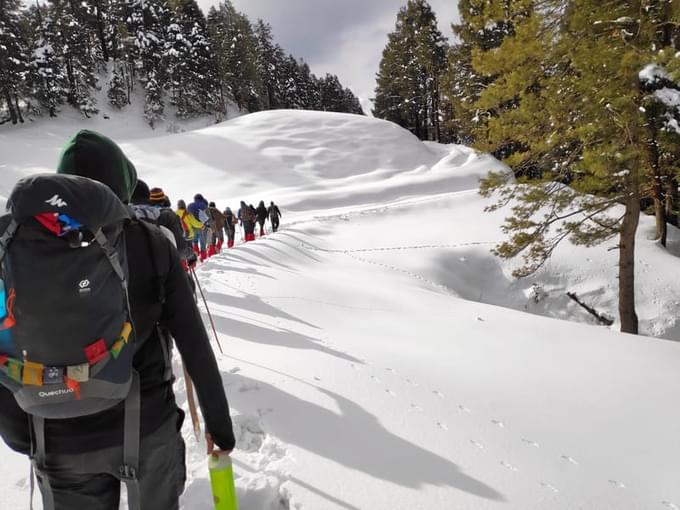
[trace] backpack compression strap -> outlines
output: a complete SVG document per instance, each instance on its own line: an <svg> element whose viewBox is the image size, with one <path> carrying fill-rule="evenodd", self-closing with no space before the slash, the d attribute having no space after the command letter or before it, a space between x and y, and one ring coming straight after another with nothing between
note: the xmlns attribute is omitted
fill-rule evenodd
<svg viewBox="0 0 680 510"><path fill-rule="evenodd" d="M17 230L18 230L19 224L13 217L8 226L2 236L0 236L0 266L2 263L6 255L8 247L12 240Z"/></svg>

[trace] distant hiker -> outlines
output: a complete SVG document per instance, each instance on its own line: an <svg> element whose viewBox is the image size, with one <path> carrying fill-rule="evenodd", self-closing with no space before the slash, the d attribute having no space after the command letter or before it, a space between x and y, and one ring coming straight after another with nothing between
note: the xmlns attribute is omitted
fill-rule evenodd
<svg viewBox="0 0 680 510"><path fill-rule="evenodd" d="M260 228L260 236L264 236L265 232L264 225L268 215L267 209L264 203L264 201L260 201L256 210L256 215Z"/></svg>
<svg viewBox="0 0 680 510"><path fill-rule="evenodd" d="M268 209L268 213L272 227L273 232L277 232L279 225L279 218L282 216L278 206L277 207L272 200Z"/></svg>
<svg viewBox="0 0 680 510"><path fill-rule="evenodd" d="M255 240L254 230L255 228L256 216L254 208L252 206L248 206L244 201L241 201L241 206L238 213L238 217L242 224L244 232L244 239L246 242Z"/></svg>
<svg viewBox="0 0 680 510"><path fill-rule="evenodd" d="M133 192L131 199L132 208L137 218L155 225L159 226L177 249L179 255L185 269L196 263L196 255L187 241L185 237L182 223L178 216L170 209L161 206L165 201L165 196L163 192L159 187L150 191L148 186L143 180L138 179L137 184Z"/></svg>
<svg viewBox="0 0 680 510"><path fill-rule="evenodd" d="M203 224L188 211L185 201L180 199L177 205L176 215L178 216L182 223L186 238L197 256L200 255L199 244L194 242L197 237L197 231L203 228Z"/></svg>
<svg viewBox="0 0 680 510"><path fill-rule="evenodd" d="M238 224L238 220L232 211L228 206L224 213L225 221L224 228L228 238L227 244L228 248L233 248L236 226Z"/></svg>
<svg viewBox="0 0 680 510"><path fill-rule="evenodd" d="M199 251L200 261L203 262L207 259L207 244L209 232L209 217L207 211L208 207L208 203L201 194L196 194L194 197L194 201L188 205L187 210L203 225L199 228L194 227L194 245L199 247Z"/></svg>
<svg viewBox="0 0 680 510"><path fill-rule="evenodd" d="M2 344L3 369L0 373L0 434L12 449L31 457L46 510L119 510L120 482L127 485L128 505L132 510L177 510L186 477L185 448L181 433L184 414L175 401L168 334L172 336L195 386L206 422L208 450L222 455L234 448L235 440L220 373L198 310L175 249L157 227L132 218L126 205L136 184L136 169L114 142L92 131L81 131L64 146L56 174L40 174L21 179L9 197L10 213L0 218L0 278L9 283L2 337L10 341ZM45 195L55 198L45 203Z"/></svg>
<svg viewBox="0 0 680 510"><path fill-rule="evenodd" d="M225 223L225 217L217 208L215 202L209 202L208 215L210 219L210 230L211 234L208 252L208 257L220 252L224 241L224 233L223 231Z"/></svg>

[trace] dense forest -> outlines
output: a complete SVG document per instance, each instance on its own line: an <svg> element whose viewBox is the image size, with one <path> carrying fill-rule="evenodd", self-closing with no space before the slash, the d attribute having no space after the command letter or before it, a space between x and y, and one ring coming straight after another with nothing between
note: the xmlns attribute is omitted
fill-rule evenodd
<svg viewBox="0 0 680 510"><path fill-rule="evenodd" d="M194 0L41 0L32 5L25 5L19 0L0 0L0 123L22 123L27 115L57 116L62 105L71 105L87 117L97 113L96 91L105 91L109 103L116 108L125 109L134 93L144 96L144 115L150 126L170 114L183 118L207 114L222 120L231 104L243 112L280 108L305 109L362 113L358 98L333 75L316 77L305 62L288 54L274 40L270 26L262 20L253 23L228 0L224 0L205 15Z"/></svg>

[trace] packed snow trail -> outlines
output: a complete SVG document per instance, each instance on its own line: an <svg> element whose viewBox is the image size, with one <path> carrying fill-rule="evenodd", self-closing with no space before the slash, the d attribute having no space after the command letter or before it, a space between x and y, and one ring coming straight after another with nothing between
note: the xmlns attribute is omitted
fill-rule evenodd
<svg viewBox="0 0 680 510"><path fill-rule="evenodd" d="M607 244L593 249L561 245L549 264L528 281L511 279L512 264L496 258L489 251L504 236L499 228L508 210L482 213L489 201L477 195L477 179L500 163L464 147L421 143L410 134L384 121L340 114L282 111L253 114L208 129L171 136L126 140L124 145L146 182L161 185L174 200L201 192L220 206L271 199L282 206L282 230L213 257L197 270L225 352L217 358L233 413L238 445L233 455L241 510L437 509L672 509L680 506L679 463L680 343L620 334L606 328L589 326L593 319L565 295L572 290L604 313L616 310L616 257ZM638 308L644 332L675 339L680 273L672 270L680 236L671 228L668 252L647 239L654 218L642 218L638 242ZM18 176L35 171L51 171L66 134L84 121L13 131L0 127L0 145L5 173L0 178L0 192L6 194ZM188 419L183 431L188 447L188 483L182 502L183 510L212 509L204 445L196 442ZM0 508L27 509L27 462L2 446ZM176 384L179 405L187 406L183 377ZM124 122L111 113L114 132L124 133ZM29 156L19 151L28 139L33 145Z"/></svg>

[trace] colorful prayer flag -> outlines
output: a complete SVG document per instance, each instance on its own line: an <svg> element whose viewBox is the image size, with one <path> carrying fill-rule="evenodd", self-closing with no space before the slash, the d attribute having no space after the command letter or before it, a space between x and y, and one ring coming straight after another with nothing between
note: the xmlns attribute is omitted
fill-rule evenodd
<svg viewBox="0 0 680 510"><path fill-rule="evenodd" d="M43 382L43 371L44 365L39 363L29 362L31 361L24 361L23 380L23 385L29 385L42 386Z"/></svg>
<svg viewBox="0 0 680 510"><path fill-rule="evenodd" d="M85 347L84 350L86 356L91 366L97 363L106 357L107 353L107 349L105 341L102 339L100 339L95 342Z"/></svg>
<svg viewBox="0 0 680 510"><path fill-rule="evenodd" d="M64 382L64 375L65 369L62 367L45 367L43 371L43 384L47 385L52 384L60 384Z"/></svg>
<svg viewBox="0 0 680 510"><path fill-rule="evenodd" d="M22 379L21 375L22 369L22 364L20 361L13 359L8 359L7 364L7 376L19 383L22 383Z"/></svg>
<svg viewBox="0 0 680 510"><path fill-rule="evenodd" d="M114 359L117 359L120 354L120 353L125 346L126 344L125 342L122 338L118 340L112 345L110 352Z"/></svg>
<svg viewBox="0 0 680 510"><path fill-rule="evenodd" d="M67 378L74 381L79 382L87 382L89 379L89 364L87 363L71 366L67 366Z"/></svg>
<svg viewBox="0 0 680 510"><path fill-rule="evenodd" d="M120 335L120 339L122 339L127 344L128 340L130 334L132 330L132 326L130 322L126 322Z"/></svg>

